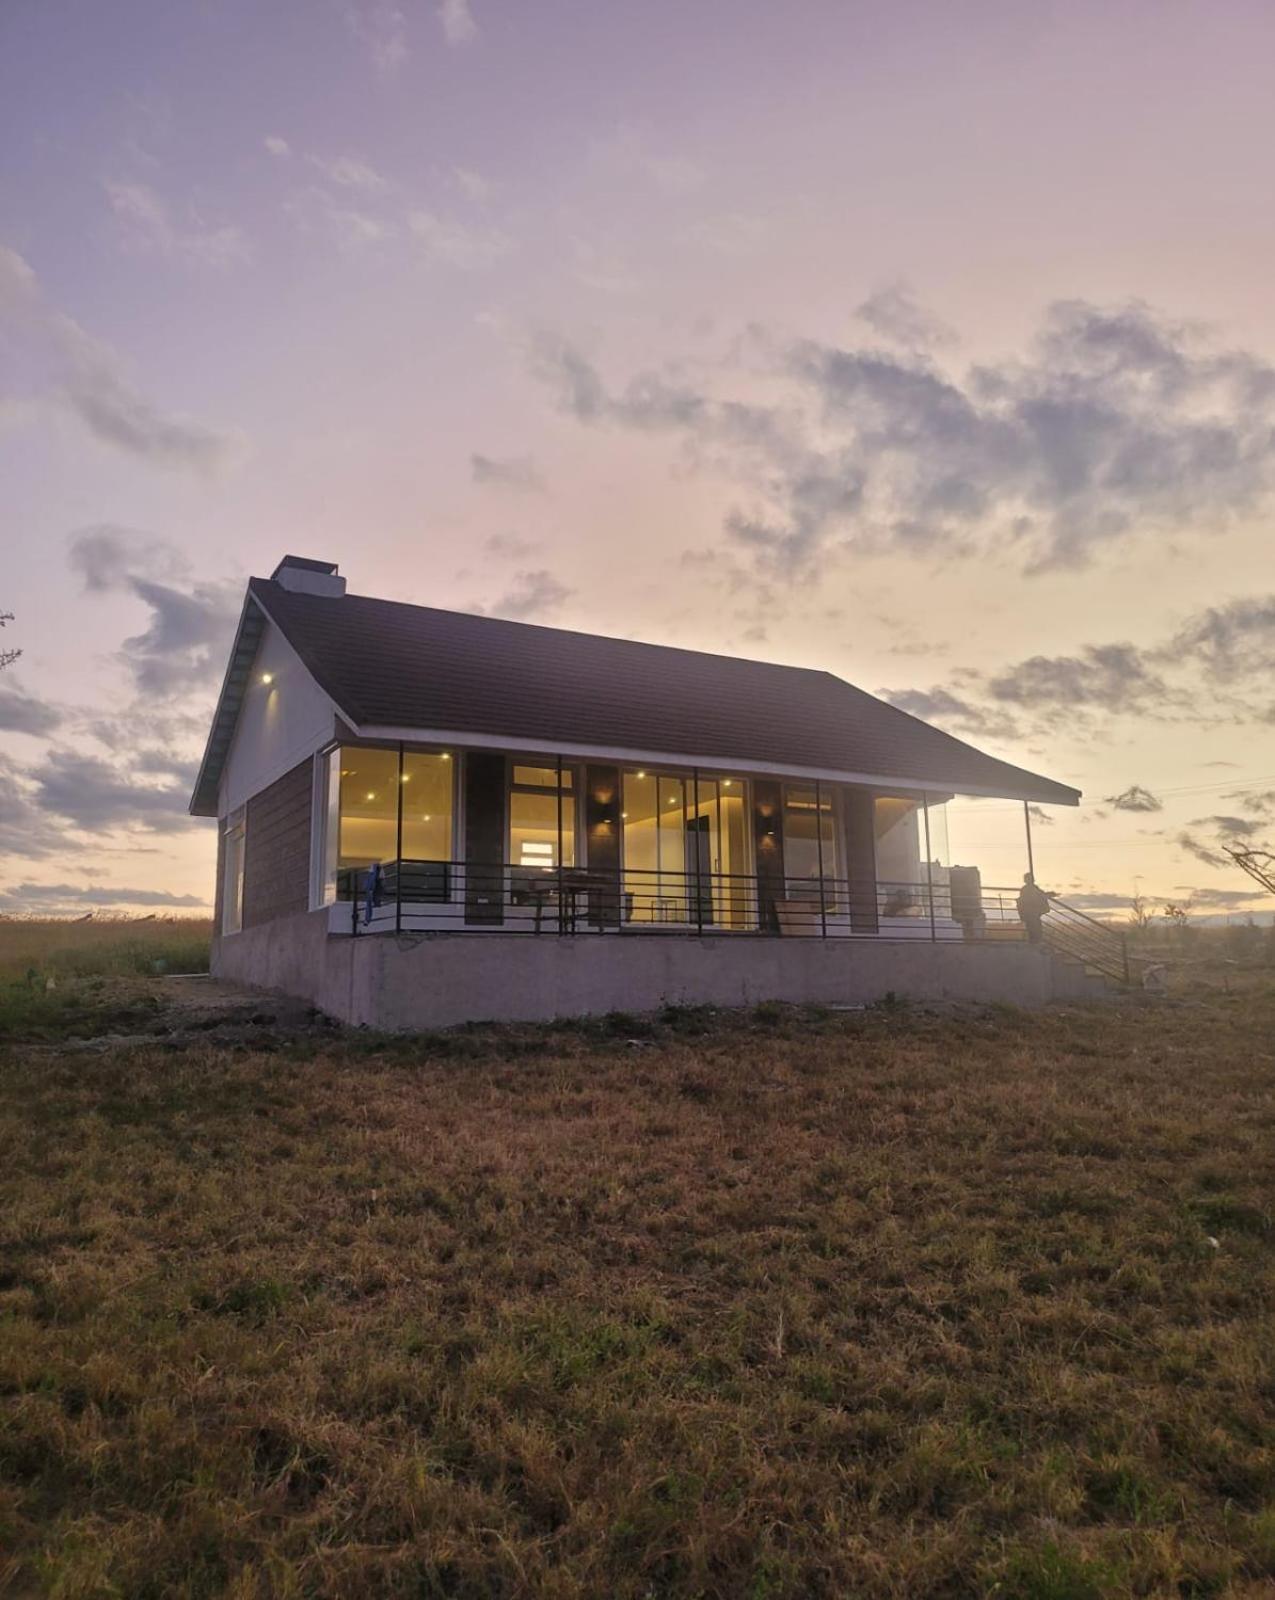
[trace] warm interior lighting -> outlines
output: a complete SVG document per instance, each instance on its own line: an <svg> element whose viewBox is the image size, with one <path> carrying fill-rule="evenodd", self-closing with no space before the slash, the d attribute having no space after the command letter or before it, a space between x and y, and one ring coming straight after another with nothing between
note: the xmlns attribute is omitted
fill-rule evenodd
<svg viewBox="0 0 1275 1600"><path fill-rule="evenodd" d="M725 779L723 782L723 786L727 788L732 787L733 780L729 779Z"/></svg>
<svg viewBox="0 0 1275 1600"><path fill-rule="evenodd" d="M367 801L373 801L376 797L375 792L373 791L368 791L365 797Z"/></svg>
<svg viewBox="0 0 1275 1600"><path fill-rule="evenodd" d="M410 779L410 775L406 774L401 776L400 781L402 783L407 783Z"/></svg>
<svg viewBox="0 0 1275 1600"><path fill-rule="evenodd" d="M451 758L450 752L441 752L441 760L450 760Z"/></svg>
<svg viewBox="0 0 1275 1600"><path fill-rule="evenodd" d="M421 820L427 823L433 820L431 814L424 814Z"/></svg>
<svg viewBox="0 0 1275 1600"><path fill-rule="evenodd" d="M626 811L621 813L622 820L628 820L628 812Z"/></svg>
<svg viewBox="0 0 1275 1600"><path fill-rule="evenodd" d="M638 771L636 776L640 779L647 777L645 771Z"/></svg>

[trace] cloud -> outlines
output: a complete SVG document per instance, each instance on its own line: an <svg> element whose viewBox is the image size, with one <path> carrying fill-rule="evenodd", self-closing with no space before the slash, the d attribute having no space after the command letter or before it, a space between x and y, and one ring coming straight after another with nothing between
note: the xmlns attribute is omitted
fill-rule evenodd
<svg viewBox="0 0 1275 1600"><path fill-rule="evenodd" d="M63 722L63 712L49 702L37 699L14 685L7 683L0 687L0 731L19 732L40 736L52 734Z"/></svg>
<svg viewBox="0 0 1275 1600"><path fill-rule="evenodd" d="M810 578L825 555L844 548L965 559L995 554L1030 572L1081 566L1112 546L1185 532L1212 533L1268 507L1275 492L1275 369L1242 352L1229 351L1138 303L1112 307L1066 300L1051 305L1023 355L958 370L941 367L928 350L893 351L798 340L775 345L758 333L744 344L766 356L766 401L759 402L756 364L743 367L747 393L738 393L738 354L692 391L660 371L639 374L615 390L566 339L542 335L530 345L529 364L562 409L584 423L664 429L677 436L695 459L732 478L741 496L724 523L727 537L767 577ZM866 301L868 318L899 331L906 312L909 338L925 337L919 307L898 297ZM625 402L676 388L677 406ZM1237 614L1230 619L1252 632L1264 619Z"/></svg>
<svg viewBox="0 0 1275 1600"><path fill-rule="evenodd" d="M291 149L287 141L281 137L272 135L263 138L263 145L267 152L276 158L285 159L291 155Z"/></svg>
<svg viewBox="0 0 1275 1600"><path fill-rule="evenodd" d="M514 534L506 533L490 536L484 543L483 549L488 554L499 557L520 560L537 553L541 547L537 542L528 540Z"/></svg>
<svg viewBox="0 0 1275 1600"><path fill-rule="evenodd" d="M72 414L103 444L159 467L207 473L220 469L242 452L242 436L215 430L175 414L163 412L136 391L124 375L118 358L71 319L48 305L32 268L15 252L0 245L0 322L11 338L15 355L9 370L25 373L30 392Z"/></svg>
<svg viewBox="0 0 1275 1600"><path fill-rule="evenodd" d="M0 912L11 914L45 912L71 907L111 908L120 906L184 908L202 908L210 904L207 900L195 895L160 890L107 886L90 886L24 882L0 888Z"/></svg>
<svg viewBox="0 0 1275 1600"><path fill-rule="evenodd" d="M897 282L878 289L856 308L855 316L880 336L909 351L924 351L953 342L954 334L942 321L919 304L907 283Z"/></svg>
<svg viewBox="0 0 1275 1600"><path fill-rule="evenodd" d="M1275 619L1275 596L1260 596L1203 610L1190 617L1165 641L1142 648L1128 642L1083 646L1076 654L1055 657L1033 656L991 673L966 669L953 671L951 685L885 696L913 713L964 727L969 732L988 731L985 719L1009 706L1022 713L1038 732L1078 726L1094 713L1111 717L1125 715L1213 726L1225 718L1238 723L1275 720L1270 700L1270 681L1275 659L1275 628L1268 631L1267 618ZM1147 792L1136 786L1129 793L1136 799ZM1235 763L1223 761L1204 764L1231 768ZM1121 799L1118 795L1109 802L1122 810Z"/></svg>
<svg viewBox="0 0 1275 1600"><path fill-rule="evenodd" d="M480 204L489 200L494 192L494 186L491 181L473 169L456 166L452 169L453 182L471 200Z"/></svg>
<svg viewBox="0 0 1275 1600"><path fill-rule="evenodd" d="M622 125L609 136L594 143L591 154L595 165L606 177L638 178L671 198L685 197L700 189L707 180L707 173L700 165L679 152L655 149L646 134L631 125Z"/></svg>
<svg viewBox="0 0 1275 1600"><path fill-rule="evenodd" d="M1031 820L1042 826L1053 826L1056 819L1041 807L1036 805L1029 805L1027 809Z"/></svg>
<svg viewBox="0 0 1275 1600"><path fill-rule="evenodd" d="M1149 814L1159 812L1164 808L1162 801L1142 785L1134 784L1117 795L1106 797L1105 803L1117 811Z"/></svg>
<svg viewBox="0 0 1275 1600"><path fill-rule="evenodd" d="M1094 706L1110 711L1141 709L1149 701L1163 701L1167 692L1163 682L1148 671L1139 651L1128 643L1086 647L1079 656L1029 658L986 681L987 692L994 700L1030 708Z"/></svg>
<svg viewBox="0 0 1275 1600"><path fill-rule="evenodd" d="M188 790L176 787L158 787L130 782L121 763L70 750L54 750L29 773L35 786L32 800L40 809L71 822L76 827L92 832L135 826L157 831L180 831L191 825L187 812Z"/></svg>
<svg viewBox="0 0 1275 1600"><path fill-rule="evenodd" d="M1210 887L1199 888L1184 885L1177 888L1189 897L1189 904L1198 909L1236 910L1268 897L1263 890L1233 890Z"/></svg>
<svg viewBox="0 0 1275 1600"><path fill-rule="evenodd" d="M437 10L437 16L445 38L449 46L458 47L472 43L478 36L478 29L470 10L469 0L443 0Z"/></svg>
<svg viewBox="0 0 1275 1600"><path fill-rule="evenodd" d="M399 228L395 221L339 199L320 186L310 185L291 194L284 203L284 211L303 232L324 234L330 237L342 251L355 252L371 247L377 247L398 236Z"/></svg>
<svg viewBox="0 0 1275 1600"><path fill-rule="evenodd" d="M878 694L892 705L920 719L975 736L1010 741L1021 735L1014 720L1005 714L974 703L938 686L928 691L879 689Z"/></svg>
<svg viewBox="0 0 1275 1600"><path fill-rule="evenodd" d="M0 857L16 857L26 861L64 854L69 846L63 829L41 809L34 796L31 782L27 770L0 752Z"/></svg>
<svg viewBox="0 0 1275 1600"><path fill-rule="evenodd" d="M1238 840L1247 839L1265 831L1266 824L1262 821L1225 814L1214 815L1192 819L1191 827L1202 826L1210 828L1221 838L1228 840Z"/></svg>
<svg viewBox="0 0 1275 1600"><path fill-rule="evenodd" d="M408 58L407 23L405 14L395 0L345 0L343 11L347 27L353 35L367 50L374 67L384 76L393 76Z"/></svg>
<svg viewBox="0 0 1275 1600"><path fill-rule="evenodd" d="M1210 679L1228 680L1238 675L1275 672L1275 594L1258 597L1247 597L1206 609L1187 620L1162 652L1169 660L1186 653L1199 661Z"/></svg>
<svg viewBox="0 0 1275 1600"><path fill-rule="evenodd" d="M533 460L528 457L498 459L475 453L470 458L473 481L479 484L523 492L544 493L546 485Z"/></svg>
<svg viewBox="0 0 1275 1600"><path fill-rule="evenodd" d="M518 571L512 588L489 608L492 614L514 620L530 620L556 611L573 591L562 583L548 570Z"/></svg>
<svg viewBox="0 0 1275 1600"><path fill-rule="evenodd" d="M150 609L146 630L124 641L120 653L140 692L151 702L172 700L198 688L210 688L217 681L229 649L241 602L237 585L174 580L186 571L184 562L173 546L109 524L82 529L71 538L69 556L71 567L81 575L87 592L129 592Z"/></svg>
<svg viewBox="0 0 1275 1600"><path fill-rule="evenodd" d="M368 163L347 154L330 160L311 155L310 160L324 175L329 181L342 188L351 188L373 193L385 191L389 186L388 180Z"/></svg>
<svg viewBox="0 0 1275 1600"><path fill-rule="evenodd" d="M251 249L243 231L234 225L208 226L195 218L183 226L174 222L165 203L153 189L141 183L107 180L104 186L112 209L121 226L126 247L142 252L219 269L245 263L251 259Z"/></svg>
<svg viewBox="0 0 1275 1600"><path fill-rule="evenodd" d="M1181 849L1206 865L1217 868L1223 868L1231 864L1229 859L1218 851L1211 848L1188 831L1184 830L1178 834L1175 842Z"/></svg>
<svg viewBox="0 0 1275 1600"><path fill-rule="evenodd" d="M407 219L407 232L416 242L427 260L465 271L476 270L489 266L511 252L513 242L497 229L471 226L454 219L445 218L425 209L417 209L410 212Z"/></svg>

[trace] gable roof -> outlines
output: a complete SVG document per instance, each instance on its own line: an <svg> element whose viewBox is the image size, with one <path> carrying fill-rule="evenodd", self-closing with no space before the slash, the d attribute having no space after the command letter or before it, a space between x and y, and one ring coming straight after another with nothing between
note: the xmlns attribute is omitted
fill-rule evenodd
<svg viewBox="0 0 1275 1600"><path fill-rule="evenodd" d="M588 634L354 595L326 596L295 592L271 580L252 578L247 599L273 621L347 721L357 730L415 730L516 740L552 751L559 746L586 746L799 772L803 769L869 780L1062 804L1077 804L1079 791L988 755L826 672ZM214 729L191 810L216 809L216 787L244 675L242 634L228 681Z"/></svg>

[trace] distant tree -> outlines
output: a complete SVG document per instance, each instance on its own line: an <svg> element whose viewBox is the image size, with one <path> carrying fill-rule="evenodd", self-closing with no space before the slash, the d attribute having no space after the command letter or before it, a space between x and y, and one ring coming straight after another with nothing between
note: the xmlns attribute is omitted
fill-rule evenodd
<svg viewBox="0 0 1275 1600"><path fill-rule="evenodd" d="M1140 934L1146 932L1153 919L1154 915L1141 891L1136 891L1130 899L1129 912L1129 924L1134 931Z"/></svg>
<svg viewBox="0 0 1275 1600"><path fill-rule="evenodd" d="M1183 902L1169 902L1165 906L1163 915L1170 928L1174 930L1180 938L1185 939L1191 931L1190 918L1194 903L1190 900Z"/></svg>
<svg viewBox="0 0 1275 1600"><path fill-rule="evenodd" d="M20 649L0 649L0 671L9 666L19 658L22 653ZM14 621L13 613L0 613L0 628L4 627L9 622Z"/></svg>

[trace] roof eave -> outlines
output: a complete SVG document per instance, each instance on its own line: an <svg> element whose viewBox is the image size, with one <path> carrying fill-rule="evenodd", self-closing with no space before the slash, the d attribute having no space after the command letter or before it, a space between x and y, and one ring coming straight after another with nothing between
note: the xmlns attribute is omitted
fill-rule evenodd
<svg viewBox="0 0 1275 1600"><path fill-rule="evenodd" d="M232 742L253 662L267 618L263 609L250 590L246 594L235 637L196 781L188 808L191 815L201 817L216 817L218 813L218 794L222 770Z"/></svg>

